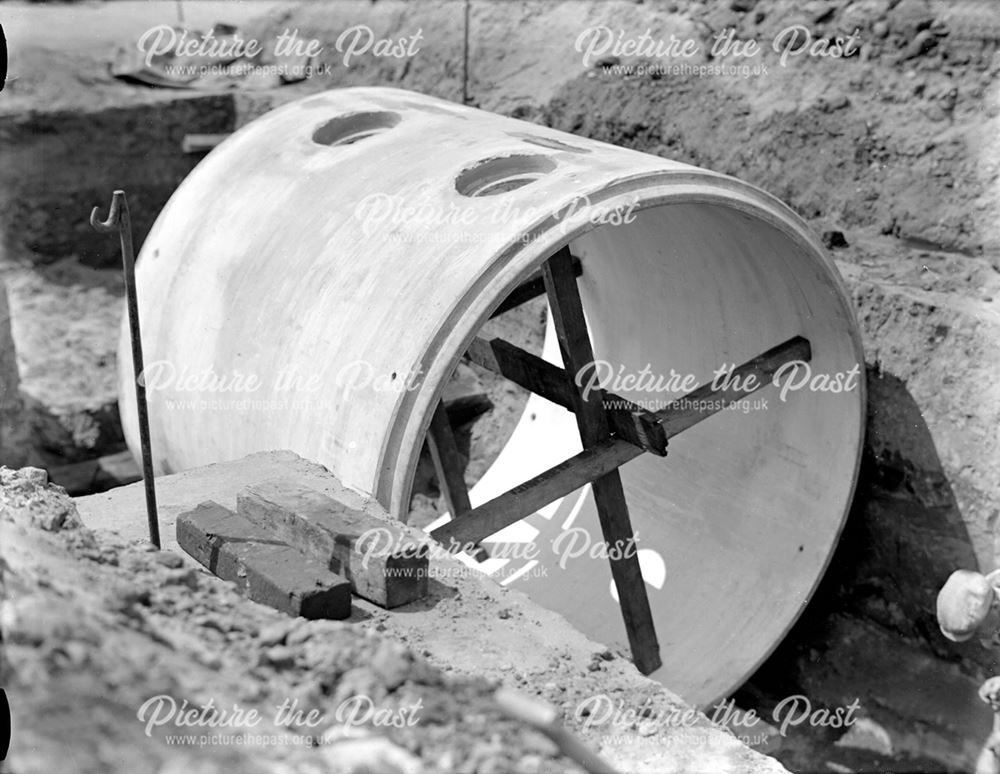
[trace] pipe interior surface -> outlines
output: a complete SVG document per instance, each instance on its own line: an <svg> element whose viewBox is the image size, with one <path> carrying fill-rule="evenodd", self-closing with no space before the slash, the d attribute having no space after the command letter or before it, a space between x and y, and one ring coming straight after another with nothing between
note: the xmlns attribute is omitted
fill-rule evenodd
<svg viewBox="0 0 1000 774"><path fill-rule="evenodd" d="M812 375L856 375L852 389L837 391L767 387L672 439L666 459L645 453L621 469L665 665L652 676L693 703L707 705L737 687L780 641L809 599L836 544L856 483L865 413L863 354L853 311L832 262L804 223L778 200L740 181L693 167L397 89L354 88L312 96L270 112L224 141L185 180L161 214L142 249L137 268L153 451L160 474L274 449L290 449L329 468L347 485L376 497L398 519L407 513L410 487L431 413L452 370L491 312L554 251L567 244L584 265L578 281L597 360L624 374L688 375L707 383L724 364L739 364L798 334L812 343ZM537 540L544 574L512 561L490 560L481 568L559 612L598 641L619 648L626 643L607 562L580 558L560 564L552 543L583 527L596 544L601 535L590 495L583 489L507 530L500 537ZM572 414L534 395L502 454L472 493L474 506L500 493L581 449ZM119 356L122 420L132 453L139 452L127 327L123 325ZM679 393L616 388L615 392L655 411ZM560 362L551 335L546 357Z"/></svg>

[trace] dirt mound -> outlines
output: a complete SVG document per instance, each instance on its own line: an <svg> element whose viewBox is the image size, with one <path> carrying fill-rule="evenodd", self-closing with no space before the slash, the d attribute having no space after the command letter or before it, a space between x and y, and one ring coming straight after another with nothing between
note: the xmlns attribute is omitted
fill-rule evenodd
<svg viewBox="0 0 1000 774"><path fill-rule="evenodd" d="M274 51L273 41L285 30L297 30L299 39L320 41L322 52L315 60L318 72L303 85L310 90L359 85L392 85L461 102L465 76L471 103L502 113L525 112L549 101L559 85L586 70L575 47L580 32L588 27L607 26L650 31L650 35L693 34L693 24L678 12L657 4L643 5L627 0L600 2L521 0L499 3L470 3L468 67L463 54L464 24L463 3L452 0L371 3L366 0L352 0L321 6L308 2L274 11L248 28L248 34L261 41L271 41L265 59ZM411 41L418 35L414 56L391 58L372 56L376 40ZM362 50L367 43L368 49L345 60L344 53Z"/></svg>
<svg viewBox="0 0 1000 774"><path fill-rule="evenodd" d="M504 716L492 699L495 683L444 674L401 644L362 627L339 622L294 620L240 597L234 586L186 565L179 555L125 542L117 535L94 533L82 526L71 499L46 484L42 471L0 469L0 533L3 600L0 606L4 648L3 678L17 723L12 741L20 772L50 772L72 759L75 772L178 771L190 765L200 772L246 771L417 772L568 772L577 770L540 734ZM216 723L183 723L182 717L214 718ZM194 716L171 712L186 700ZM375 711L392 721L387 727L376 724ZM246 719L251 709L260 715L257 724ZM277 717L283 702L290 711Z"/></svg>
<svg viewBox="0 0 1000 774"><path fill-rule="evenodd" d="M795 3L780 1L648 5L632 3L524 2L471 5L468 91L472 104L742 177L788 201L807 219L849 228L869 228L931 247L968 253L1000 249L1000 238L991 215L1000 200L1000 97L998 88L1000 25L980 3L936 4L927 0ZM306 4L274 13L252 29L256 38L271 41L286 28L323 44L318 63L329 66L304 86L309 89L372 84L394 85L459 101L462 97L464 23L460 2L338 4L334 9ZM644 33L653 41L694 40L699 51L683 63L762 67L765 71L712 76L656 72L656 67L681 63L680 58L615 55L614 36L637 38ZM418 33L422 38L416 55L397 59L360 54L344 62L360 19L368 27L358 45L381 39L403 41ZM755 41L762 49L755 56L713 55L718 35L729 29L735 41ZM855 34L851 57L809 55L821 41L845 40ZM797 25L807 31L799 44L787 30ZM591 41L602 54L584 58Z"/></svg>
<svg viewBox="0 0 1000 774"><path fill-rule="evenodd" d="M859 55L849 59L796 58L783 66L777 53L765 50L759 57L768 72L748 77L623 76L608 64L562 86L558 95L541 114L545 124L730 174L760 186L784 200L820 230L866 228L912 241L913 245L969 253L1000 249L993 205L1000 180L1000 159L994 139L1000 129L1000 105L995 81L1000 58L958 64L945 46L905 58L892 50L895 37L862 44ZM780 29L800 19L786 4L757 3L755 15L701 16L718 24L735 22L748 40L779 40ZM864 29L895 23L904 6L889 14L874 3L870 14L862 15L857 5L823 3L829 12L822 23L810 23L814 36L833 35L847 23L862 24Z"/></svg>

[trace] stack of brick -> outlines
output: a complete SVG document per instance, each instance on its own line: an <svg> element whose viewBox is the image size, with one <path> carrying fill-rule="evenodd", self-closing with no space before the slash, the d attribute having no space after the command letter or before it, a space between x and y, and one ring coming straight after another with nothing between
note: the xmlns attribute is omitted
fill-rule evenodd
<svg viewBox="0 0 1000 774"><path fill-rule="evenodd" d="M235 584L251 599L298 617L343 619L350 617L352 592L388 610L425 597L428 586L428 545L403 526L359 512L317 491L275 479L245 488L238 496L236 513L210 500L179 516L176 528L177 542L185 551L216 575Z"/></svg>

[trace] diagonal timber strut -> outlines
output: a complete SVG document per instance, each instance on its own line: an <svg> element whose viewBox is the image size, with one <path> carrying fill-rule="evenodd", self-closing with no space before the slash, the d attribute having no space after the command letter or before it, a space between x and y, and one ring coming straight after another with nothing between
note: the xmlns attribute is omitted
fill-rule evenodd
<svg viewBox="0 0 1000 774"><path fill-rule="evenodd" d="M565 246L544 263L540 272L521 286L497 309L493 317L545 292L548 298L565 368L560 368L501 339L474 339L465 358L575 413L583 451L488 502L471 509L462 479L449 470L447 429L439 416L431 425L431 445L439 478L449 480L447 499L453 519L430 534L453 551L472 551L482 540L585 485L591 483L604 539L610 546L635 540L618 467L644 453L666 456L669 439L767 385L781 366L793 361L810 361L812 348L806 339L796 336L733 369L724 386L704 384L656 413L648 411L620 397L599 389L583 390L573 376L584 373L594 360L576 280L583 270ZM647 675L662 664L647 593L635 552L616 552L610 563L636 668Z"/></svg>

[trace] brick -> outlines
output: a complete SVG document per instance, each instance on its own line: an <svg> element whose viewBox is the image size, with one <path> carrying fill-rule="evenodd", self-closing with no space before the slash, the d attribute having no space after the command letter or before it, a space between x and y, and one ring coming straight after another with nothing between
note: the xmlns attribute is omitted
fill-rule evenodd
<svg viewBox="0 0 1000 774"><path fill-rule="evenodd" d="M275 536L215 502L207 501L178 517L176 527L177 543L189 554L220 578L235 582L243 593L252 600L275 608L290 615L313 619L318 618L345 619L351 614L351 595L348 581L321 563L309 558L281 541Z"/></svg>
<svg viewBox="0 0 1000 774"><path fill-rule="evenodd" d="M328 566L348 579L355 594L389 609L420 599L428 593L428 551L414 539L403 525L358 511L318 491L276 479L247 487L237 496L237 508L240 515L259 527L272 530L279 539ZM360 537L376 529L381 539L379 550L372 551L373 544L369 540L359 541Z"/></svg>

